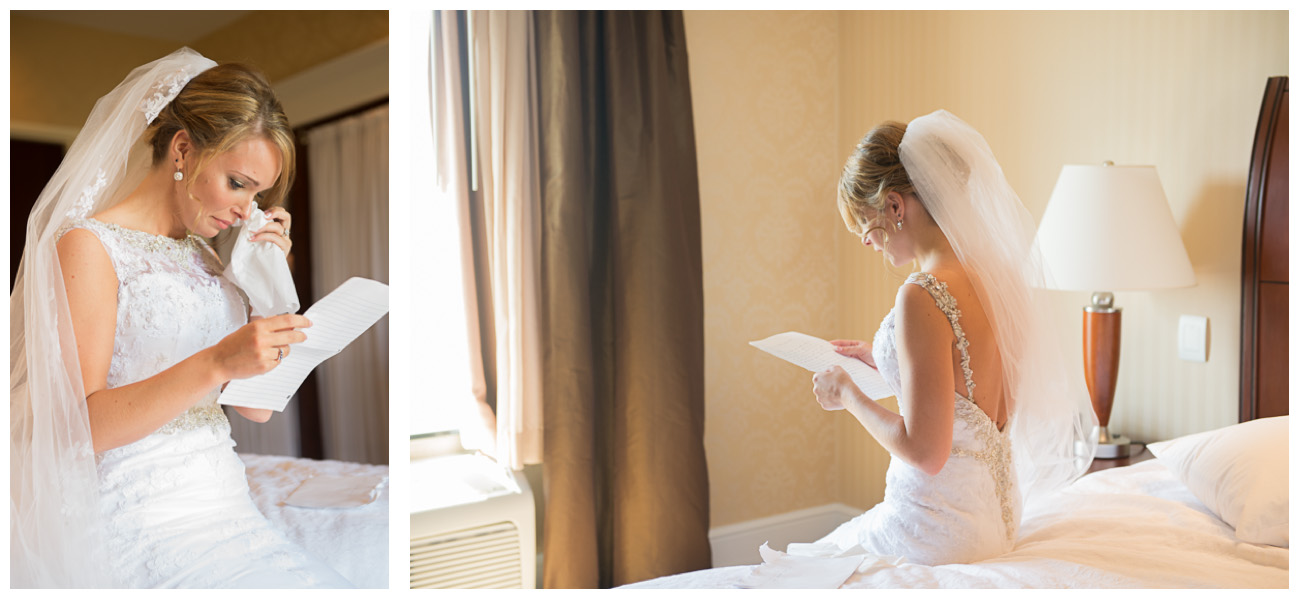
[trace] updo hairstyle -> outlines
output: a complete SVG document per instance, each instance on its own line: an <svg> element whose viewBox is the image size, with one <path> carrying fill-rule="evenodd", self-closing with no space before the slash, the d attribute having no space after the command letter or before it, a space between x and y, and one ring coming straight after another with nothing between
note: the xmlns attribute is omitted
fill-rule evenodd
<svg viewBox="0 0 1300 600"><path fill-rule="evenodd" d="M294 178L295 151L292 131L281 105L263 74L252 67L231 62L210 68L191 79L173 101L166 105L144 134L152 147L152 159L154 167L167 159L171 140L178 131L186 130L199 154L190 173L199 173L212 158L228 151L240 142L259 135L265 136L280 151L282 159L280 175L273 185L262 193L258 203L261 208L278 205L286 196ZM186 188L195 180L189 177Z"/></svg>
<svg viewBox="0 0 1300 600"><path fill-rule="evenodd" d="M864 224L883 210L885 198L890 191L902 194L916 194L909 176L900 160L899 150L907 125L893 121L887 121L875 127L862 138L846 162L839 181L837 204L843 220L849 231L860 237L865 234Z"/></svg>

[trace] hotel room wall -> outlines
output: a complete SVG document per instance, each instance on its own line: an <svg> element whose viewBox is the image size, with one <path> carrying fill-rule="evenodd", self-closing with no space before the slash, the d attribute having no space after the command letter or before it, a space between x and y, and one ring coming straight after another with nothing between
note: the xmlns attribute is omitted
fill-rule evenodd
<svg viewBox="0 0 1300 600"><path fill-rule="evenodd" d="M771 13L689 12L685 15L700 184L705 307L706 441L713 527L829 503L836 496L836 422L846 415L822 412L813 400L809 374L749 346L747 342L794 329L825 337L837 334L838 287L834 235L841 227L832 202L838 152L835 146L838 78L835 13Z"/></svg>
<svg viewBox="0 0 1300 600"><path fill-rule="evenodd" d="M10 91L10 127L16 127L29 138L43 138L54 142L69 143L84 122L96 99L118 84L133 67L163 56L176 49L175 45L161 40L116 34L93 29L27 17L20 14L11 14ZM69 65L59 70L48 68L50 64ZM59 43L68 39L82 40L80 44Z"/></svg>
<svg viewBox="0 0 1300 600"><path fill-rule="evenodd" d="M1155 164L1197 278L1196 287L1152 292L1116 292L1116 302L1124 311L1120 369L1111 428L1136 440L1153 441L1232 424L1237 418L1240 298L1240 229L1251 146L1266 77L1288 73L1288 24L1285 12L926 13L844 13L840 22L840 124L836 155L846 155L858 138L881 119L907 119L945 107L982 131L1034 220L1040 219L1064 164ZM853 335L869 336L891 304L898 281L850 237L836 235L842 287L839 319ZM884 485L878 465L887 458L875 441L846 425L840 444L851 449L838 459L844 503L867 507L880 500ZM1081 314L1087 292L1050 292L1063 352L1081 361ZM1188 362L1177 358L1177 321L1180 314L1208 316L1210 333L1208 363Z"/></svg>
<svg viewBox="0 0 1300 600"><path fill-rule="evenodd" d="M1240 226L1252 136L1266 77L1287 74L1287 16L1278 12L970 13L686 12L702 203L706 316L706 444L710 474L712 521L715 527L835 502L866 508L881 500L888 457L850 416L815 411L807 375L744 345L750 340L794 328L820 335L871 338L908 269L891 269L844 231L833 208L834 178L858 138L880 120L905 120L945 107L983 131L1032 216L1040 219L1062 165L1103 162L1156 165L1199 282L1196 287L1156 292L1117 292L1126 317L1113 428L1140 441L1161 439L1235 423L1238 374ZM1181 313L1210 317L1209 362L1187 363L1176 356L1176 323ZM1050 292L1064 351L1079 357L1084 292Z"/></svg>

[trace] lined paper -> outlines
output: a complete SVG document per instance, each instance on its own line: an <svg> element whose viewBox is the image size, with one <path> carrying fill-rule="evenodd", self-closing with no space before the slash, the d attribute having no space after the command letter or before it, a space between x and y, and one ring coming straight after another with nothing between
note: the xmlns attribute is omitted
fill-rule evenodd
<svg viewBox="0 0 1300 600"><path fill-rule="evenodd" d="M220 404L282 411L310 372L322 362L338 353L388 312L388 285L364 278L355 277L349 279L309 308L304 314L313 325L303 331L307 336L306 341L292 346L290 354L277 366L267 373L250 378L231 381L217 400Z"/></svg>
<svg viewBox="0 0 1300 600"><path fill-rule="evenodd" d="M848 357L837 353L830 342L813 336L797 332L786 332L757 341L750 342L751 345L776 357L804 368L812 372L824 371L832 366L840 366L848 373L855 384L871 399L878 400L895 395L879 372L859 359Z"/></svg>

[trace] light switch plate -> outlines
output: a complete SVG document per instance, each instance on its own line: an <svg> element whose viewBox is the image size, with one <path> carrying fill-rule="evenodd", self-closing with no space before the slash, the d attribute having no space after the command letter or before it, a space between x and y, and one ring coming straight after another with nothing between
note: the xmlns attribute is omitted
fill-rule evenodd
<svg viewBox="0 0 1300 600"><path fill-rule="evenodd" d="M1208 326L1208 318L1203 316L1181 315L1179 323L1178 345L1179 359L1195 362L1207 362Z"/></svg>

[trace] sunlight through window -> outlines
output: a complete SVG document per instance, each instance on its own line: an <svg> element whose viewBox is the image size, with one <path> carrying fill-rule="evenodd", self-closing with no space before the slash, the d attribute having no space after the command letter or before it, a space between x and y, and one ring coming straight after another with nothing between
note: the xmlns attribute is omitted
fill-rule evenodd
<svg viewBox="0 0 1300 600"><path fill-rule="evenodd" d="M436 186L433 170L435 164L431 111L432 99L429 94L430 63L428 53L422 52L417 63L423 80L413 87L419 96L412 120L411 187L415 195L409 228L413 242L412 251L422 258L412 262L414 300L411 314L418 357L412 366L417 379L413 389L409 430L411 436L458 430L461 416L473 407L465 303L461 265L461 246L455 195ZM419 42L421 48L429 48L430 32L426 26Z"/></svg>

